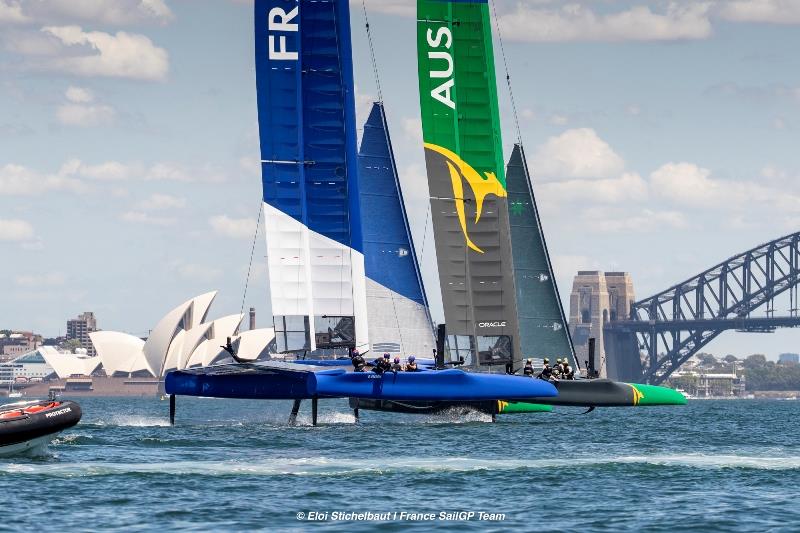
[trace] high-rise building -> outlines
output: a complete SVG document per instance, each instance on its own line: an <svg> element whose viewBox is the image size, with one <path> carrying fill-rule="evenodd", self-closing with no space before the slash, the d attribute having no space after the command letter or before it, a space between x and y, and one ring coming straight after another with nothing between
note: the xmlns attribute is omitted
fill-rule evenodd
<svg viewBox="0 0 800 533"><path fill-rule="evenodd" d="M781 353L778 358L778 363L788 364L792 363L796 364L800 363L800 354L794 353Z"/></svg>
<svg viewBox="0 0 800 533"><path fill-rule="evenodd" d="M577 358L582 367L588 358L588 338L595 338L595 366L601 377L606 377L608 372L604 342L603 326L610 321L625 320L629 318L631 305L634 301L634 293L632 279L628 272L579 271L574 279L570 300L569 325Z"/></svg>
<svg viewBox="0 0 800 533"><path fill-rule="evenodd" d="M67 340L78 340L83 348L87 350L87 355L92 356L96 355L96 351L89 335L92 332L97 331L96 319L93 312L84 312L76 318L67 321L67 332L66 336Z"/></svg>

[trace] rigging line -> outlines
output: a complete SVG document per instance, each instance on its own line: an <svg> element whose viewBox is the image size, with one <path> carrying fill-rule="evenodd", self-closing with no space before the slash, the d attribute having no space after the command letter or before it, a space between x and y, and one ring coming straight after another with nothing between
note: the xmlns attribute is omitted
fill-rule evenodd
<svg viewBox="0 0 800 533"><path fill-rule="evenodd" d="M258 234L260 229L260 223L262 215L263 208L262 204L262 200L259 200L259 206L257 222L251 249L250 260L248 267L247 275L243 295L242 302L239 314L243 316L243 312L245 304L247 291L248 289L252 265L253 264L254 252Z"/></svg>
<svg viewBox="0 0 800 533"><path fill-rule="evenodd" d="M497 13L495 2L489 2L491 3L499 42L506 76L506 80L510 98L518 142L522 144L521 132L514 95L511 80L509 67L504 47L504 43Z"/></svg>
<svg viewBox="0 0 800 533"><path fill-rule="evenodd" d="M379 102L383 103L382 91L379 74L373 43L370 25L366 8L366 4L365 0L362 0L362 6L365 22L366 33L367 35L371 58L374 78L378 94L378 98Z"/></svg>

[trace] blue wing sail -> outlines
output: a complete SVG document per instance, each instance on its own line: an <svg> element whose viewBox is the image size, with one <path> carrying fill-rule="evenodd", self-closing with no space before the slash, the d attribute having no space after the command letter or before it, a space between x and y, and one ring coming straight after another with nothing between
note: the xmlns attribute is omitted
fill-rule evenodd
<svg viewBox="0 0 800 533"><path fill-rule="evenodd" d="M257 91L264 207L272 308L278 351L366 345L366 300L363 276L362 239L359 206L354 91L348 0L256 0L255 5L255 40Z"/></svg>

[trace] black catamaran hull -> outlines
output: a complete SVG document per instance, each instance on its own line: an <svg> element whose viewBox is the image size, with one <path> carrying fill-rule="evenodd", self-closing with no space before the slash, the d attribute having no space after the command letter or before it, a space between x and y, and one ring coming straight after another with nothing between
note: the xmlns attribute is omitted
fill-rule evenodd
<svg viewBox="0 0 800 533"><path fill-rule="evenodd" d="M591 408L672 405L683 405L688 402L683 395L669 388L650 385L622 383L604 379L590 380L558 381L553 383L558 391L558 396L547 398L534 398L524 401L442 402L431 401L423 402L399 402L370 400L350 398L350 407L354 409L384 411L403 413L432 414L461 409L476 411L488 414L506 414L550 411L550 406L567 406Z"/></svg>

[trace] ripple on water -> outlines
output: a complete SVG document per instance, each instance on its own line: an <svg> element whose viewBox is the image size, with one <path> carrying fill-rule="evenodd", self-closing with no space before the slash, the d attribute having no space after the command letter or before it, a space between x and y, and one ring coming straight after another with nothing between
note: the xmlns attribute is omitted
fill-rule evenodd
<svg viewBox="0 0 800 533"><path fill-rule="evenodd" d="M693 531L738 530L800 530L800 514L791 497L800 483L800 427L792 423L798 411L793 402L704 402L677 408L599 410L583 417L578 410L500 417L495 425L487 415L451 412L433 417L364 412L357 425L345 401L320 402L320 427L311 427L309 407L304 403L298 427L287 426L290 402L198 401L179 399L177 425L169 427L166 403L148 399L122 400L88 398L81 401L85 421L54 439L46 457L0 459L0 480L8 505L21 505L41 496L41 487L48 487L47 504L30 510L25 521L47 521L57 510L60 529L231 530L297 527L296 512L312 510L380 510L411 509L422 512L446 510L482 510L508 513L501 530L535 528L544 531L672 531L677 523ZM444 525L454 529L483 531L490 524L451 522ZM541 507L553 505L565 510L542 519ZM4 526L24 529L22 517L10 516ZM371 524L349 524L348 530L370 530ZM74 512L74 501L86 502L81 513ZM398 530L411 524L392 524Z"/></svg>

